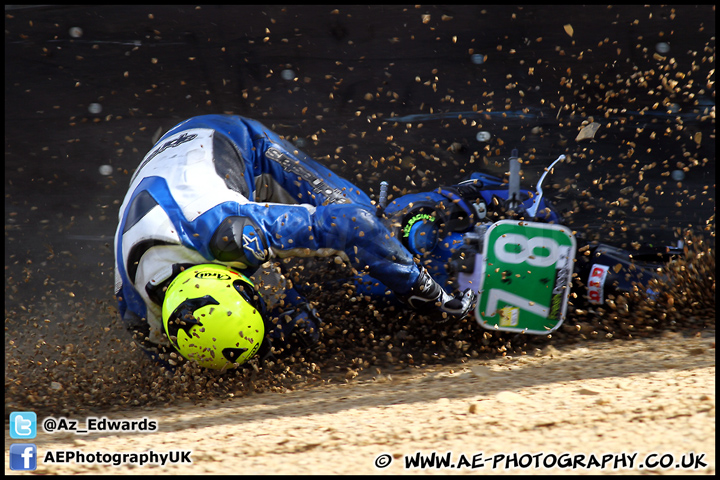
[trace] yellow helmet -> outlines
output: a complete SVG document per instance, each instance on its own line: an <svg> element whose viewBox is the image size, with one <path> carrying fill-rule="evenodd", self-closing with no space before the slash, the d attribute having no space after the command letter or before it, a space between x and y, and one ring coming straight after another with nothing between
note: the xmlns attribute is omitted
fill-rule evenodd
<svg viewBox="0 0 720 480"><path fill-rule="evenodd" d="M182 356L206 368L215 369L231 368L244 363L256 354L263 340L265 332L264 323L265 305L249 278L227 266L215 264L202 264L184 270L168 286L162 306L162 318L165 331L172 344Z"/></svg>

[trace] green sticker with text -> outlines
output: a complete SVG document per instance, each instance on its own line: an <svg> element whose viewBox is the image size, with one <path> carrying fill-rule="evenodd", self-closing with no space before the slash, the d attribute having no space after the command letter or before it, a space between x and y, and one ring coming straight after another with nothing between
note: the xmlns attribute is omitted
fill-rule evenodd
<svg viewBox="0 0 720 480"><path fill-rule="evenodd" d="M495 222L485 233L481 281L475 319L486 329L541 334L552 332L562 324L566 313L576 247L576 241L570 229L560 225L510 220Z"/></svg>

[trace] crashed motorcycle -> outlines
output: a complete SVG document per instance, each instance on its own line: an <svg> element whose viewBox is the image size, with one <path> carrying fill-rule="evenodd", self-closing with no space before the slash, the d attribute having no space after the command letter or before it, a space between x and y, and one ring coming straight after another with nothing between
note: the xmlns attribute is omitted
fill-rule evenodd
<svg viewBox="0 0 720 480"><path fill-rule="evenodd" d="M656 294L649 286L652 279L659 279L662 267L675 256L683 253L682 243L671 247L646 247L631 252L608 244L593 242L581 244L571 230L563 224L561 215L543 195L542 184L555 165L566 159L562 154L546 168L533 191L520 187L520 164L517 151L513 150L509 163L508 181L483 173L475 173L461 183L429 192L408 194L387 203L388 184L382 182L378 202L378 214L439 283L444 284L448 293L472 288L479 293L474 315L478 323L486 329L539 335L545 335L559 328L565 320L571 295L574 306L588 308L601 305L616 295L641 289L650 297ZM358 292L376 298L388 299L388 291L384 286L365 274L356 279Z"/></svg>

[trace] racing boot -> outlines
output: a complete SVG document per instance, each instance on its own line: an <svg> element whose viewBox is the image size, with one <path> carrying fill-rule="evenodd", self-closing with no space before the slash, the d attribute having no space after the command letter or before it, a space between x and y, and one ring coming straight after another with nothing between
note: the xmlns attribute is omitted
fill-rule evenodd
<svg viewBox="0 0 720 480"><path fill-rule="evenodd" d="M423 315L430 316L439 323L446 323L451 320L461 320L471 312L475 305L477 298L476 292L469 288L457 296L450 295L432 278L425 268L421 267L420 276L409 292L397 297L406 304Z"/></svg>

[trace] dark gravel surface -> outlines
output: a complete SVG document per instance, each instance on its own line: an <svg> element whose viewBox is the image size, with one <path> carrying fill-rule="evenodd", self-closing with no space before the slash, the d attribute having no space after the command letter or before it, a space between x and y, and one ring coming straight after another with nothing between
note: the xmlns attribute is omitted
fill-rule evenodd
<svg viewBox="0 0 720 480"><path fill-rule="evenodd" d="M367 7L297 6L160 6L5 7L5 360L6 412L23 408L54 413L116 409L287 388L378 368L406 369L528 351L548 344L650 336L669 330L693 334L715 326L715 8L711 6L404 6ZM689 259L670 266L670 279L657 303L630 297L596 312L574 312L553 338L505 335L483 331L472 319L441 330L406 312L382 310L348 291L317 291L312 299L327 323L320 348L272 364L221 375L181 367L172 375L149 363L124 332L113 303L113 240L117 212L134 169L161 133L187 117L210 113L232 113L257 118L375 196L381 179L390 180L394 195L457 182L476 170L504 176L511 149L518 148L523 160L523 185L534 186L546 166L562 152L569 157L544 182L545 195L555 200L572 228L588 237L630 248L635 244L689 242ZM296 280L312 284L318 279L306 276ZM478 132L487 132L490 140L478 141ZM318 266L335 271L343 267L331 264Z"/></svg>

